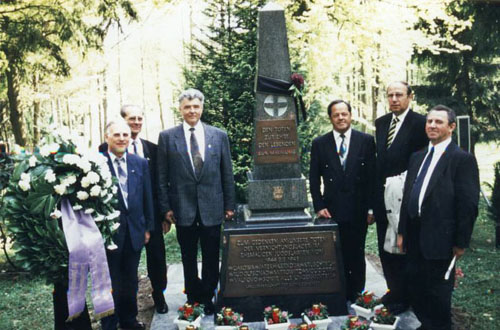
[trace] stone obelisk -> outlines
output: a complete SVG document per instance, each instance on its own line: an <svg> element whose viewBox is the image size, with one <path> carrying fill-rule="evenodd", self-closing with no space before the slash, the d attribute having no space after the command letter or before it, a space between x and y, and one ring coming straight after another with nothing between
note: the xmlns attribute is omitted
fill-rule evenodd
<svg viewBox="0 0 500 330"><path fill-rule="evenodd" d="M281 222L310 221L311 217L303 209L308 207L306 186L306 182L301 173L299 147L297 133L297 123L295 103L290 93L291 79L291 70L284 12L282 8L273 3L269 3L259 11L258 35L257 74L255 81L256 103L254 118L253 171L248 173L248 205L245 210L245 221L252 223L256 223L277 221Z"/></svg>

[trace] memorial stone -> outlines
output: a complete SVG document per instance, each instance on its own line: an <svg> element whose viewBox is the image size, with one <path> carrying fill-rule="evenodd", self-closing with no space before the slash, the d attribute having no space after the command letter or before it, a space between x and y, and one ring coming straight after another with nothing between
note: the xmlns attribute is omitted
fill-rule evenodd
<svg viewBox="0 0 500 330"><path fill-rule="evenodd" d="M284 10L274 3L269 3L259 11L258 24L258 40L257 73L255 88L256 96L256 106L254 114L254 135L253 168L248 174L248 205L244 205L238 213L236 222L226 222L223 234L223 255L221 271L220 290L216 303L217 307L228 306L244 314L246 321L259 321L266 306L277 305L298 317L302 311L315 303L321 302L328 305L331 315L343 315L347 313L345 297L343 269L337 225L330 220L314 221L305 209L309 206L307 198L306 181L300 170L300 157L295 104L289 90L291 83L291 73Z"/></svg>

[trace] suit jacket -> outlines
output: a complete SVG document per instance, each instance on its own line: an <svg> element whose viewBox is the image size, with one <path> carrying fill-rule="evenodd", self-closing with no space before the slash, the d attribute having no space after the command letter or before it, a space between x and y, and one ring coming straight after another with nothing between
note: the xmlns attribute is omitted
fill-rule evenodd
<svg viewBox="0 0 500 330"><path fill-rule="evenodd" d="M228 138L226 133L221 130L203 123L205 138L205 157L202 170L199 179L195 175L187 148L182 124L160 133L158 145L158 160L159 196L161 213L164 217L168 211L173 210L177 225L184 226L192 226L198 209L200 214L202 223L207 226L220 225L224 218L224 211L235 209L235 200L234 179L232 171L232 165Z"/></svg>
<svg viewBox="0 0 500 330"><path fill-rule="evenodd" d="M452 141L437 163L432 174L421 205L421 213L419 241L422 254L426 259L451 259L453 246L464 248L468 247L472 233L474 223L478 213L478 205L480 188L479 183L479 173L476 161L474 156L461 149ZM408 234L409 221L417 221L414 219L410 219L408 213L408 202L411 190L427 151L425 149L412 155L406 179L398 229L398 233L403 235L404 241Z"/></svg>
<svg viewBox="0 0 500 330"><path fill-rule="evenodd" d="M154 143L144 139L140 138L141 143L143 148L144 156L148 162L151 180L153 200L155 219L155 229L161 230L161 223L163 219L160 213L159 203L158 198L158 194L159 186L158 188L157 161L157 145ZM108 145L106 142L101 144L98 148L100 152L104 153L108 151Z"/></svg>
<svg viewBox="0 0 500 330"><path fill-rule="evenodd" d="M144 236L146 231L152 231L154 228L154 215L152 194L149 170L147 161L141 157L131 154L127 154L127 180L128 192L127 203L128 207L126 207L123 196L120 189L118 189L119 208L120 214L120 227L115 235L114 240L120 250L123 246L127 228L129 230L132 246L135 251L140 250L144 245ZM108 158L108 164L113 176L117 176L108 153L104 153Z"/></svg>
<svg viewBox="0 0 500 330"><path fill-rule="evenodd" d="M373 136L352 129L345 172L342 168L332 131L313 140L311 151L310 172L309 179L314 208L316 212L326 207L336 222L347 222L365 224L368 209L372 208L374 188L375 156L375 145ZM321 178L323 179L324 191L320 190Z"/></svg>
<svg viewBox="0 0 500 330"><path fill-rule="evenodd" d="M388 132L392 119L392 112L379 117L375 122L376 130L377 162L377 184L384 186L386 177L395 176L407 170L410 157L411 154L425 147L428 143L428 139L425 132L425 124L426 120L424 116L414 112L410 108L394 140L389 149L387 149L387 138Z"/></svg>

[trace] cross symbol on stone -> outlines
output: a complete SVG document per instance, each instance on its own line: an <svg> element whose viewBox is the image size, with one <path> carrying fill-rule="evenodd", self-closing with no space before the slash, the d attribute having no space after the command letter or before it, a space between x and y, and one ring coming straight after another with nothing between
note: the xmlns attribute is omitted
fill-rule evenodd
<svg viewBox="0 0 500 330"><path fill-rule="evenodd" d="M265 99L264 102L264 109L268 115L272 116L273 117L278 117L283 115L286 111L288 106L288 102L285 96L268 95Z"/></svg>

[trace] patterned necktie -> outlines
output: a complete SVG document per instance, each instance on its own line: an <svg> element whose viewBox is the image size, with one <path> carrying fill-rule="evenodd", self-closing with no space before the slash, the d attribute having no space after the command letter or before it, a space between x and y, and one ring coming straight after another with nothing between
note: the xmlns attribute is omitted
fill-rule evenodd
<svg viewBox="0 0 500 330"><path fill-rule="evenodd" d="M339 151L339 155L341 163L343 170L345 170L345 163L346 147L345 140L345 136L342 132L342 134L340 134L341 140Z"/></svg>
<svg viewBox="0 0 500 330"><path fill-rule="evenodd" d="M118 173L117 173L120 186L124 200L124 201L127 206L128 191L127 178L127 174L121 165L126 162L124 158L115 158L116 168L117 166Z"/></svg>
<svg viewBox="0 0 500 330"><path fill-rule="evenodd" d="M418 175L413 185L410 195L408 205L408 212L411 218L417 218L419 211L419 199L424 180L432 159L434 151L434 147L432 147L426 158Z"/></svg>
<svg viewBox="0 0 500 330"><path fill-rule="evenodd" d="M194 132L196 128L190 128L191 133L190 140L190 149L196 177L199 178L201 174L201 172L203 165L203 160L200 152L198 143Z"/></svg>
<svg viewBox="0 0 500 330"><path fill-rule="evenodd" d="M396 127L398 122L399 122L399 118L398 117L394 117L392 121L388 132L387 141L387 149L391 146L395 136Z"/></svg>

